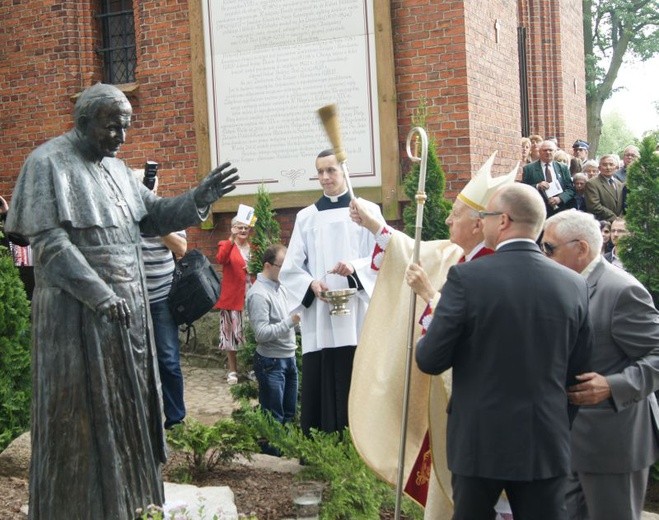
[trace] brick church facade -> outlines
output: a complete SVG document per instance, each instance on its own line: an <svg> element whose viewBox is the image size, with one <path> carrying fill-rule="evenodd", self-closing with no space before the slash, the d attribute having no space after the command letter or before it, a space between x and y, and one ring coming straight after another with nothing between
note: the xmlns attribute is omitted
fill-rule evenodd
<svg viewBox="0 0 659 520"><path fill-rule="evenodd" d="M447 195L452 198L494 149L499 149L495 172L510 171L518 159L520 136L534 133L556 137L560 147L569 149L573 141L586 135L585 84L581 0L519 0L515 2L504 0L393 0L385 6L391 19L396 111L401 176L408 167L404 152L404 141L421 98L426 100L428 108L427 127L447 176ZM206 107L195 101L203 98L194 79L199 60L200 0L145 0L141 1L99 0L28 0L0 0L1 29L0 34L0 150L2 154L0 194L9 200L22 163L33 148L71 128L74 97L91 84L105 80L102 56L96 51L102 47L102 21L98 15L103 6L132 9L136 65L132 82L122 85L134 108L134 121L120 155L131 167L140 168L146 159L155 159L161 164L161 195L175 195L193 186L209 160L200 153L202 139L197 119ZM217 242L228 234L230 214L215 213L213 230L189 229L190 247L198 247L213 259ZM280 207L275 203L284 241L288 239L298 207Z"/></svg>

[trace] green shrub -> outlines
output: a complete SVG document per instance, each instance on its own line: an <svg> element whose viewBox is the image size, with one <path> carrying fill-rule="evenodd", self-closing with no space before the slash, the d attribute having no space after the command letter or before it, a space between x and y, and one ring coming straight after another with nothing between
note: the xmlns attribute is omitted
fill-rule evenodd
<svg viewBox="0 0 659 520"><path fill-rule="evenodd" d="M254 216L257 218L251 239L251 254L248 268L248 272L254 276L258 273L262 271L263 265L262 258L265 251L269 246L280 241L280 226L275 217L276 214L272 208L272 203L270 195L262 184L258 189L254 209Z"/></svg>
<svg viewBox="0 0 659 520"><path fill-rule="evenodd" d="M626 226L630 234L621 238L619 244L620 256L626 270L632 274L643 284L653 297L655 306L659 305L659 264L657 260L659 253L659 178L659 155L655 153L656 141L651 137L646 137L640 145L640 158L630 166L627 180L628 194L627 199Z"/></svg>
<svg viewBox="0 0 659 520"><path fill-rule="evenodd" d="M423 226L421 232L421 239L425 241L449 238L448 226L444 223L452 208L452 203L444 197L446 185L445 175L437 156L433 140L429 136L425 189L426 199L423 209ZM411 171L404 177L403 184L405 193L411 202L403 210L404 232L411 237L415 236L417 205L415 198L418 188L420 173L420 162L414 162ZM426 98L422 97L419 101L419 105L415 110L412 118L413 126L426 129L429 110ZM418 150L414 155L421 156L421 145Z"/></svg>
<svg viewBox="0 0 659 520"><path fill-rule="evenodd" d="M330 520L369 520L380 517L381 509L393 506L395 495L394 490L387 484L379 480L373 472L367 467L354 448L348 430L342 434L313 431L310 437L305 436L299 427L291 424L282 425L260 411L244 407L239 412L240 420L249 426L255 436L268 439L270 445L280 450L283 456L303 460L305 465L298 478L324 481L327 485L321 505L321 519ZM406 499L402 502L405 518L422 518L422 510L410 500Z"/></svg>
<svg viewBox="0 0 659 520"><path fill-rule="evenodd" d="M11 257L5 247L0 246L0 452L15 438L29 428L31 391L30 362L30 346L31 342L30 325L30 305L17 269L14 265Z"/></svg>
<svg viewBox="0 0 659 520"><path fill-rule="evenodd" d="M229 462L238 454L248 457L252 454L260 450L253 438L252 431L246 426L229 419L222 419L211 426L207 426L193 419L187 419L184 423L175 426L167 431L167 442L176 450L185 453L191 476L199 476L213 469L220 464Z"/></svg>
<svg viewBox="0 0 659 520"><path fill-rule="evenodd" d="M427 198L424 206L422 234L421 239L425 241L449 238L448 226L444 223L452 208L451 202L444 198L445 184L445 176L435 152L432 142L428 149L425 191ZM420 173L420 163L415 163L411 172L404 178L404 189L406 194L410 199L411 203L404 208L403 212L404 232L413 238L415 234L417 205L415 198L418 188Z"/></svg>

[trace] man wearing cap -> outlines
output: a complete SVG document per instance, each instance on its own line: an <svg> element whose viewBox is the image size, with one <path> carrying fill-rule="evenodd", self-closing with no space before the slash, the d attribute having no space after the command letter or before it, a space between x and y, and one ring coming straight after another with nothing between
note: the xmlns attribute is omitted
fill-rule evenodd
<svg viewBox="0 0 659 520"><path fill-rule="evenodd" d="M591 371L577 376L579 383L569 389L569 399L581 407L571 430L572 463L566 499L570 520L591 519L637 520L641 517L650 466L659 458L659 440L654 425L659 418L659 411L654 393L659 389L659 315L647 290L632 276L604 261L600 254L602 238L598 222L590 215L574 212L565 212L548 219L545 225L544 248L547 256L578 273L587 281L589 288L589 307L595 341Z"/></svg>
<svg viewBox="0 0 659 520"><path fill-rule="evenodd" d="M536 188L545 202L547 213L549 215L574 207L574 188L571 176L568 170L567 166L554 160L554 155L556 151L556 145L553 141L547 140L540 144L540 159L524 167L522 182Z"/></svg>
<svg viewBox="0 0 659 520"><path fill-rule="evenodd" d="M586 204L589 212L593 213L598 220L605 220L612 222L617 217L621 215L623 210L623 184L613 176L618 165L618 159L617 155L611 154L606 154L600 157L599 164L599 175L589 180L586 185Z"/></svg>
<svg viewBox="0 0 659 520"><path fill-rule="evenodd" d="M588 160L589 148L589 143L584 140L576 140L572 147L573 149L573 156L570 162L570 172L573 176L576 173L581 172L583 164Z"/></svg>
<svg viewBox="0 0 659 520"><path fill-rule="evenodd" d="M588 296L586 282L575 273L556 265L543 256L536 242L545 219L544 203L535 189L517 182L499 189L488 202L486 211L480 213L486 245L497 252L476 261L453 266L450 270L428 331L417 343L416 358L419 369L428 374L439 374L452 367L452 396L448 406L447 445L448 466L452 473L454 520L494 518L494 507L502 490L506 491L515 520L553 520L566 518L564 488L569 469L569 427L577 408L568 405L567 387L575 383L574 376L587 370L592 346L588 316Z"/></svg>
<svg viewBox="0 0 659 520"><path fill-rule="evenodd" d="M418 302L416 316L421 316L420 325L414 332L417 339L432 318L432 310L439 299L439 292L449 267L458 262L467 262L493 253L483 244L482 221L478 215L492 195L500 186L513 183L518 168L505 175L492 178L491 173L496 151L461 191L446 222L450 231L450 241L442 240L420 243L420 265L409 264L415 242L410 237L376 220L356 200L351 206L351 217L376 235L377 244L373 255L372 268L380 272L356 356L350 400L351 433L356 447L372 467L392 483L396 483L395 466L391 465L391 453L396 453L400 444L398 439L390 434L391 429L400 430L405 352L401 347L408 341L408 328L400 325L409 315L410 294L408 284L424 301ZM405 493L425 507L425 518L442 518L451 514L451 505L447 498L450 494L450 475L447 470L444 449L436 448L431 459L428 428L433 429L432 441L444 439L443 419L428 424L427 408L439 412L430 416L431 421L446 409L447 396L443 378L429 378L414 368L412 372L406 453L411 454L405 468ZM382 326L382 315L397 326ZM377 383L368 375L378 373Z"/></svg>
<svg viewBox="0 0 659 520"><path fill-rule="evenodd" d="M373 235L349 219L350 196L344 175L333 150L324 150L316 157L318 179L324 194L313 204L303 209L297 214L290 242L279 276L288 293L289 313L301 313L302 357L303 375L301 397L301 428L307 435L312 428L327 432L342 431L348 424L348 403L354 354L376 275L370 269L370 255L374 245ZM351 313L341 316L330 315L331 306L323 295L324 291L350 288L359 289L346 305ZM381 215L377 205L363 201L375 215Z"/></svg>

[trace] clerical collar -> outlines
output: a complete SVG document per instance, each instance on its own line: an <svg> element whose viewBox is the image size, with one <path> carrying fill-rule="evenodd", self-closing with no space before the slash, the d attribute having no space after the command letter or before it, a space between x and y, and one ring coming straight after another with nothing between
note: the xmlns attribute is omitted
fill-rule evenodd
<svg viewBox="0 0 659 520"><path fill-rule="evenodd" d="M327 198L333 203L337 203L341 197L345 196L348 192L347 188L346 190L337 196L334 196L328 195L325 193L323 193L323 196Z"/></svg>
<svg viewBox="0 0 659 520"><path fill-rule="evenodd" d="M341 194L337 196L331 196L324 194L315 204L319 212L320 211L348 207L350 203L350 196L347 189Z"/></svg>

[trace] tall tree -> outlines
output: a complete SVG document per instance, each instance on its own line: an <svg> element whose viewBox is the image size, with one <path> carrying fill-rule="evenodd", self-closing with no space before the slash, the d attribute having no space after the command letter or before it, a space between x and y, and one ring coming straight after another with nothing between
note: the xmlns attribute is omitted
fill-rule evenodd
<svg viewBox="0 0 659 520"><path fill-rule="evenodd" d="M583 10L584 46L586 61L587 115L587 130L591 148L597 150L601 133L602 125L601 113L604 102L610 97L621 66L625 60L632 57L645 61L659 52L659 0L582 0Z"/></svg>

